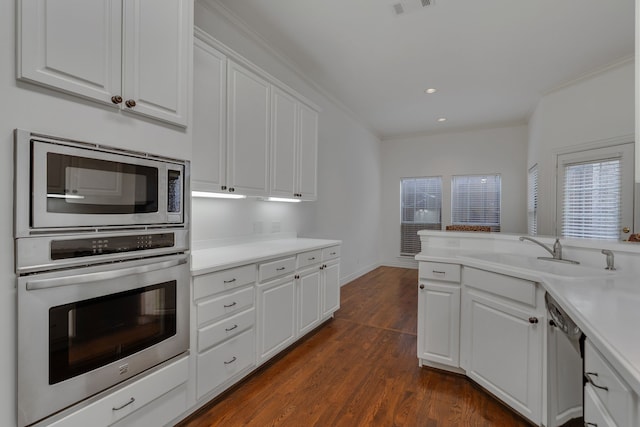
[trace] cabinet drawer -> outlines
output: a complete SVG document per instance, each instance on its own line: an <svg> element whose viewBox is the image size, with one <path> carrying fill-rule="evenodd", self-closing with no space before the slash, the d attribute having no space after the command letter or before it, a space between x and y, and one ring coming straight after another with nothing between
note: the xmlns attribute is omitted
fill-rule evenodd
<svg viewBox="0 0 640 427"><path fill-rule="evenodd" d="M255 309L252 308L248 310L237 314L213 324L198 330L198 352L201 352L221 342L238 334L255 325Z"/></svg>
<svg viewBox="0 0 640 427"><path fill-rule="evenodd" d="M197 313L198 327L227 315L232 314L253 306L254 302L254 287L252 286L229 293L223 295L213 299L202 302L197 304Z"/></svg>
<svg viewBox="0 0 640 427"><path fill-rule="evenodd" d="M276 277L291 273L295 270L296 264L296 257L291 257L265 263L259 265L259 281L263 282Z"/></svg>
<svg viewBox="0 0 640 427"><path fill-rule="evenodd" d="M334 246L322 249L322 260L325 261L333 259L338 258L341 256L341 246Z"/></svg>
<svg viewBox="0 0 640 427"><path fill-rule="evenodd" d="M297 268L303 268L309 265L320 263L322 259L322 249L317 250L304 252L297 255Z"/></svg>
<svg viewBox="0 0 640 427"><path fill-rule="evenodd" d="M419 262L419 278L422 279L434 280L460 283L460 266L456 264L452 264L429 262Z"/></svg>
<svg viewBox="0 0 640 427"><path fill-rule="evenodd" d="M595 392L593 387L589 384L586 384L584 390L584 426L611 427L618 427L607 412L600 401Z"/></svg>
<svg viewBox="0 0 640 427"><path fill-rule="evenodd" d="M254 329L250 329L239 335L197 356L197 391L198 399L203 396L234 376L255 363L255 334Z"/></svg>
<svg viewBox="0 0 640 427"><path fill-rule="evenodd" d="M536 305L536 283L518 278L477 269L465 267L463 275L463 283L467 286L482 290L502 297L507 298L535 307Z"/></svg>
<svg viewBox="0 0 640 427"><path fill-rule="evenodd" d="M629 426L634 425L634 395L632 391L599 352L595 349L590 341L586 339L585 344L585 375L595 393L617 425L622 426Z"/></svg>
<svg viewBox="0 0 640 427"><path fill-rule="evenodd" d="M254 264L233 268L212 273L194 277L194 300L228 290L249 284L255 282L256 278L256 266Z"/></svg>
<svg viewBox="0 0 640 427"><path fill-rule="evenodd" d="M132 383L58 420L46 425L58 427L79 426L105 427L112 424L126 416L133 413L188 380L188 357L183 357L175 362ZM117 410L113 408L122 408Z"/></svg>

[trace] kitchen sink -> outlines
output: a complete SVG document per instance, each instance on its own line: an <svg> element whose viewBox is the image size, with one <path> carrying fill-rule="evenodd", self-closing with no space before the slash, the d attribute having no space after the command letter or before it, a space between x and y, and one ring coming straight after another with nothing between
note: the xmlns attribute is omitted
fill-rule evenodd
<svg viewBox="0 0 640 427"><path fill-rule="evenodd" d="M504 267L510 267L524 269L556 276L567 278L581 278L608 277L616 274L614 272L600 268L591 267L580 264L572 264L560 262L556 262L552 260L541 260L534 256L529 256L505 253L478 253L476 254L468 254L463 257L473 260L480 261Z"/></svg>

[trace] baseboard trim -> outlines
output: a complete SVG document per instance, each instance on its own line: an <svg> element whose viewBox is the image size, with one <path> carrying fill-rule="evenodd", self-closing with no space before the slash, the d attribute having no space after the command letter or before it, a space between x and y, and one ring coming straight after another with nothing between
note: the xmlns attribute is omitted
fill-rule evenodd
<svg viewBox="0 0 640 427"><path fill-rule="evenodd" d="M374 263L347 276L341 278L341 286L343 286L348 283L368 273L381 266L381 264L379 263Z"/></svg>

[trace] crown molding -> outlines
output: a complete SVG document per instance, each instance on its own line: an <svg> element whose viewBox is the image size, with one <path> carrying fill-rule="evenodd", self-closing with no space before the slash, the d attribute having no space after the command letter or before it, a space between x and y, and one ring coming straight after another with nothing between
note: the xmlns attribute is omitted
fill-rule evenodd
<svg viewBox="0 0 640 427"><path fill-rule="evenodd" d="M381 136L376 130L371 127L369 123L362 118L329 91L308 77L303 70L299 67L287 56L279 50L274 47L260 34L254 30L244 21L234 13L227 7L216 0L197 0L197 2L210 11L220 16L241 32L245 36L267 52L309 86L319 94L337 107L348 116L366 129L379 140L381 140Z"/></svg>

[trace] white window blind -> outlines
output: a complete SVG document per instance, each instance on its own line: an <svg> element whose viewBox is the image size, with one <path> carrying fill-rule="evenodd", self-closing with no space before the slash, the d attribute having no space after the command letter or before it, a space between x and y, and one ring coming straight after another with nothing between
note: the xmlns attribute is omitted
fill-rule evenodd
<svg viewBox="0 0 640 427"><path fill-rule="evenodd" d="M429 229L441 230L442 177L423 177L421 178L401 178L401 255L414 255L420 252L420 240L417 234L418 230Z"/></svg>
<svg viewBox="0 0 640 427"><path fill-rule="evenodd" d="M483 225L491 227L492 231L500 231L501 185L501 179L500 175L472 175L468 176L452 176L452 224L459 225Z"/></svg>
<svg viewBox="0 0 640 427"><path fill-rule="evenodd" d="M528 218L527 222L528 226L528 234L532 236L537 235L537 221L538 199L538 166L537 164L529 169L528 176L528 191L527 202Z"/></svg>
<svg viewBox="0 0 640 427"><path fill-rule="evenodd" d="M618 240L620 233L621 219L622 163L620 158L564 165L564 202L562 206L562 237L607 239Z"/></svg>

